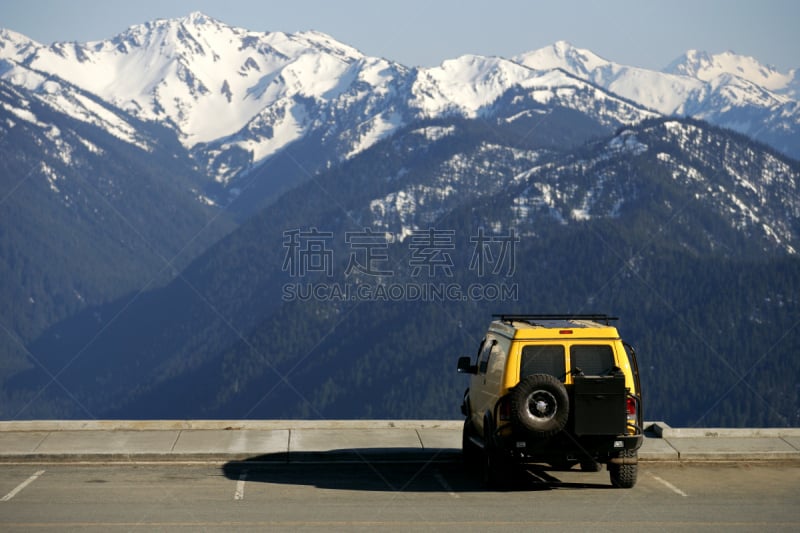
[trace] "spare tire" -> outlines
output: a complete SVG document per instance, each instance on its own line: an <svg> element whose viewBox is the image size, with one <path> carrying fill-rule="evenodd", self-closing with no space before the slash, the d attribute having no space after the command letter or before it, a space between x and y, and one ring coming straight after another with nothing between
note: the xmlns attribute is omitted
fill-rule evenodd
<svg viewBox="0 0 800 533"><path fill-rule="evenodd" d="M533 374L524 378L511 392L511 411L512 421L518 429L528 433L535 437L550 437L563 430L567 423L569 415L569 402L566 387L555 377L548 374Z"/></svg>

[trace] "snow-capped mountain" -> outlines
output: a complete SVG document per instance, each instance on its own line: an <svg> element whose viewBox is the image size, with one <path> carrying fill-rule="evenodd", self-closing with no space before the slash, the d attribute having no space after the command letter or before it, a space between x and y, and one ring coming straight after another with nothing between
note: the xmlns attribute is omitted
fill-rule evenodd
<svg viewBox="0 0 800 533"><path fill-rule="evenodd" d="M534 69L561 69L665 115L685 116L705 120L717 125L738 131L770 145L795 158L800 157L800 109L797 96L800 85L797 68L783 74L772 67L763 65L752 57L740 56L730 52L713 55L696 51L689 51L660 72L622 65L602 58L588 50L577 48L561 40L552 46L516 56L515 61Z"/></svg>
<svg viewBox="0 0 800 533"><path fill-rule="evenodd" d="M658 113L684 115L709 120L763 140L795 156L800 116L796 103L797 71L784 74L763 66L753 59L727 54L711 56L691 51L662 73L620 65L564 42L511 59L465 55L432 68L412 69L385 59L370 57L330 36L314 31L296 33L258 32L229 26L199 12L185 17L139 24L108 40L84 43L57 43L47 46L9 30L0 30L1 77L31 91L59 109L86 117L92 113L79 106L90 94L117 109L117 113L160 123L174 130L182 144L213 179L233 189L236 178L249 173L293 143L313 138L317 154L306 172L312 173L355 155L414 120L454 115L473 118L479 115L513 117L508 109L526 93L527 101L579 110L612 127L629 125ZM135 133L115 119L109 125L117 136L135 140Z"/></svg>
<svg viewBox="0 0 800 533"><path fill-rule="evenodd" d="M584 116L582 125L572 124L574 143L661 115L691 116L737 130L796 157L800 156L800 104L796 101L797 71L782 73L753 59L728 52L714 56L690 50L661 73L618 64L562 41L511 59L465 55L432 68L412 69L385 59L369 57L327 35L312 31L293 34L256 32L230 26L197 12L185 17L139 24L109 40L86 43L57 43L45 46L10 30L0 30L0 78L58 112L96 126L141 149L151 150L157 140L141 124L156 124L171 131L210 182L196 197L226 204L252 183L245 215L265 205L281 191L362 152L383 139L420 120L479 117L517 127L515 133L524 139L532 129L555 126L544 119L560 109ZM24 109L11 109L9 101L0 103L20 120L38 120ZM285 152L290 167L269 168L264 163Z"/></svg>
<svg viewBox="0 0 800 533"><path fill-rule="evenodd" d="M570 73L579 78L587 80L646 107L667 115L678 113L682 105L693 93L702 90L702 82L685 76L669 75L641 68L626 66L609 61L588 50L576 48L566 41L560 41L551 46L516 56L514 60L533 69L542 70L560 69Z"/></svg>
<svg viewBox="0 0 800 533"><path fill-rule="evenodd" d="M783 73L771 66L764 65L754 58L738 55L731 51L713 55L697 50L690 50L666 67L663 72L691 77L706 82L710 82L721 75L726 74L742 78L775 93L787 95L796 100L798 96L799 80L799 74L798 69L792 69L787 73Z"/></svg>
<svg viewBox="0 0 800 533"><path fill-rule="evenodd" d="M5 80L46 95L45 78L63 86L69 84L145 121L156 121L174 129L180 140L216 180L225 183L255 167L290 144L310 136L329 145L328 163L351 157L412 120L454 114L471 117L488 110L493 102L514 87L536 87L536 100L545 101L564 96L561 86L568 92L585 83L561 72L541 73L504 59L467 56L443 63L440 67L416 70L379 58L372 58L320 32L262 33L231 27L197 12L183 18L150 22L133 27L110 40L86 43L56 43L47 47L9 30L0 33L0 57L6 58ZM639 120L648 113L628 110L623 123ZM615 95L595 95L591 98L616 99ZM584 110L595 106L582 101Z"/></svg>
<svg viewBox="0 0 800 533"><path fill-rule="evenodd" d="M97 126L119 139L145 150L152 149L152 141L131 116L93 94L74 86L62 79L36 71L10 60L0 59L0 80L8 82L19 89L23 89L40 101L47 104L54 110L85 123ZM19 119L41 127L47 128L52 125L41 122L30 110L27 105L18 106L10 99L0 103L9 113ZM69 152L68 148L64 153L65 158Z"/></svg>
<svg viewBox="0 0 800 533"><path fill-rule="evenodd" d="M357 62L365 58L359 52L320 33L308 32L291 35L282 33L258 33L228 26L199 13L194 13L182 19L162 20L135 26L110 40L86 43L58 43L45 47L7 31L3 55L30 68L60 77L143 119L168 123L179 133L182 143L188 147L226 137L240 131L256 116L294 96L333 98L358 78ZM290 134L283 142L294 139Z"/></svg>

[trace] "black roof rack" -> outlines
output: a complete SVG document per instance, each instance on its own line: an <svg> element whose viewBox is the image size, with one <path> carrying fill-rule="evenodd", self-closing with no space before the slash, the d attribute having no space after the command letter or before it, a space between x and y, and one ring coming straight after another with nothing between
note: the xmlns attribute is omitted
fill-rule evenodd
<svg viewBox="0 0 800 533"><path fill-rule="evenodd" d="M619 318L603 314L493 314L492 317L505 322L518 321L522 321L529 322L535 320L582 320L603 321L607 326L612 321L619 320Z"/></svg>

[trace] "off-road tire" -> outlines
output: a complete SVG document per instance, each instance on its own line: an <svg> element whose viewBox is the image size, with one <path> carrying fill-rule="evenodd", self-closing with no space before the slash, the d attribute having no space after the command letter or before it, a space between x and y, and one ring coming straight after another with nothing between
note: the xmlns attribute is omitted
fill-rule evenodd
<svg viewBox="0 0 800 533"><path fill-rule="evenodd" d="M622 465L611 463L608 464L609 475L612 486L619 488L632 488L636 483L638 475L638 464L626 464ZM636 450L625 450L619 454L619 458L638 458L638 454Z"/></svg>
<svg viewBox="0 0 800 533"><path fill-rule="evenodd" d="M483 481L486 486L491 489L501 489L505 487L508 481L509 466L495 442L492 428L487 420L484 430L483 469Z"/></svg>
<svg viewBox="0 0 800 533"><path fill-rule="evenodd" d="M462 460L465 467L471 469L478 466L481 461L482 451L470 438L474 432L471 423L467 420L466 420L463 427L462 434Z"/></svg>
<svg viewBox="0 0 800 533"><path fill-rule="evenodd" d="M534 437L544 438L553 436L563 430L567 423L569 415L569 401L567 391L563 384L554 376L547 374L533 374L524 378L511 392L511 415L512 421L516 428Z"/></svg>

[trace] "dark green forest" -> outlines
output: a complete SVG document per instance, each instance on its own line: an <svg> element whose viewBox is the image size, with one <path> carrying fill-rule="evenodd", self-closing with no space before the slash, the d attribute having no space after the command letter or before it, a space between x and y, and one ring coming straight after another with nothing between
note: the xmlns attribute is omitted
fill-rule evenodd
<svg viewBox="0 0 800 533"><path fill-rule="evenodd" d="M579 141L562 120L563 143L539 134L522 140L517 132L454 119L455 134L431 143L416 132L426 124L414 124L361 155L288 190L206 251L162 287L88 307L53 325L26 346L39 363L3 382L4 418L457 418L466 379L454 372L458 356L474 354L493 313L608 313L619 317L619 333L637 349L643 382L645 418L680 426L795 426L800 424L798 377L800 373L800 260L786 246L798 247L797 164L746 138L693 121L654 121L604 135L599 128ZM391 287L511 288L505 299L436 293L430 298L390 297ZM368 297L331 297L329 290L306 299L288 298L300 288L353 287L371 287ZM293 235L324 235L301 248L316 253L303 272L293 272ZM371 231L374 272L352 270L352 260L369 261L349 237ZM494 239L486 271L473 268L479 234ZM736 211L738 202L758 206L759 224ZM399 193L415 194L414 210L396 208ZM511 236L514 249L497 248ZM741 176L758 185L755 191L744 185Z"/></svg>

